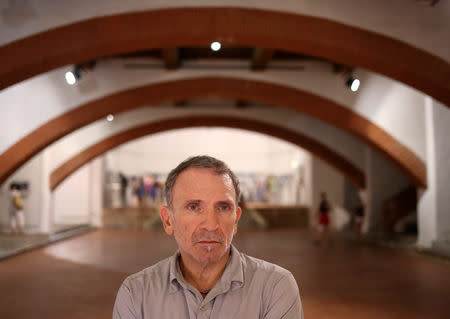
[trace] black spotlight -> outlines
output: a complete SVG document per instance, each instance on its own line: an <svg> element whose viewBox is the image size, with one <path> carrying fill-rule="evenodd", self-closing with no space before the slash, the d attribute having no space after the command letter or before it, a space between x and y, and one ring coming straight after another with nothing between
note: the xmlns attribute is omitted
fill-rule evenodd
<svg viewBox="0 0 450 319"><path fill-rule="evenodd" d="M72 71L70 71L66 72L65 76L66 80L69 85L73 85L74 84L81 79L83 73L85 73L93 70L96 64L96 60L93 60L88 62L80 64L75 64L72 69Z"/></svg>
<svg viewBox="0 0 450 319"><path fill-rule="evenodd" d="M76 83L81 77L81 67L78 65L74 65L72 71L70 71L66 72L65 76L66 82L70 85L72 85Z"/></svg>
<svg viewBox="0 0 450 319"><path fill-rule="evenodd" d="M81 73L82 69L81 69L80 65L76 64L75 66L74 64L73 72L74 76L77 81L81 78Z"/></svg>
<svg viewBox="0 0 450 319"><path fill-rule="evenodd" d="M356 78L355 78L351 75L347 78L346 85L354 92L356 92L359 88L360 84L360 80Z"/></svg>

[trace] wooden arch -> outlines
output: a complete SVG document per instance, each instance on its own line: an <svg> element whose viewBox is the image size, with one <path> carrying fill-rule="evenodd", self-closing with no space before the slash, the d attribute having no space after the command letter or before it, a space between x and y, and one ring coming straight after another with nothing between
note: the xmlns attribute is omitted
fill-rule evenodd
<svg viewBox="0 0 450 319"><path fill-rule="evenodd" d="M125 131L109 137L87 148L71 158L61 165L50 174L50 188L52 191L63 181L79 168L96 157L122 144L147 135L180 128L213 126L217 127L238 128L261 133L282 139L304 148L330 165L335 168L347 178L359 189L364 189L365 185L365 180L364 173L349 161L326 146L309 137L282 127L251 119L227 116L191 116L185 117L166 119L150 123L129 129Z"/></svg>
<svg viewBox="0 0 450 319"><path fill-rule="evenodd" d="M229 99L237 99L274 105L301 112L326 122L351 134L361 139L384 154L406 174L417 187L426 187L426 168L424 163L412 152L380 127L349 109L327 99L296 89L276 84L252 80L221 77L202 77L196 78L152 84L120 92L89 102L53 119L32 132L0 155L0 184L20 166L51 143L83 126L105 117L107 114L128 111L139 107L175 101L213 96Z"/></svg>
<svg viewBox="0 0 450 319"><path fill-rule="evenodd" d="M221 41L224 45L245 46L279 49L323 58L352 66L362 67L390 77L418 89L450 106L450 66L448 62L432 54L395 39L372 32L322 18L249 8L211 7L209 8L179 8L155 10L98 17L53 29L15 41L0 47L0 59L2 63L0 70L0 89L4 88L33 76L64 65L93 60L98 58L143 50L184 46L205 46L214 41Z"/></svg>

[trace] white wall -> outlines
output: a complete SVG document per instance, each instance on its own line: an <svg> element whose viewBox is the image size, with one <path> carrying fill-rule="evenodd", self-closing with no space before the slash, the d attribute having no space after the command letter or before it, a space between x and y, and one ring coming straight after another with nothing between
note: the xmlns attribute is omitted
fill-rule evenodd
<svg viewBox="0 0 450 319"><path fill-rule="evenodd" d="M103 163L103 158L101 157L86 164L76 171L55 189L52 195L53 201L53 207L54 211L52 212L54 223L58 225L77 224L91 224L95 226L100 226L103 209L104 168Z"/></svg>
<svg viewBox="0 0 450 319"><path fill-rule="evenodd" d="M297 176L299 165L303 166L305 172L310 170L310 157L309 153L287 142L261 134L238 129L216 128L187 128L156 134L130 142L109 152L106 156L109 169L116 172L120 171L127 175L138 175L148 172L167 173L185 159L191 156L207 154L216 157L226 162L234 172L239 174L254 173L261 173L265 175L290 175ZM310 180L306 177L301 191L300 198L302 204L310 204L309 193L310 184L305 184ZM286 204L296 204L297 194L293 191L282 193Z"/></svg>
<svg viewBox="0 0 450 319"><path fill-rule="evenodd" d="M103 205L104 179L104 167L105 169L104 160L104 156L94 159L90 164L90 221L93 226L100 227L102 224Z"/></svg>
<svg viewBox="0 0 450 319"><path fill-rule="evenodd" d="M141 138L123 145L109 152L108 156L116 157L115 162L116 167L110 167L111 169L120 170L127 174L140 174L145 171L154 170L167 173L187 157L195 155L208 154L224 160L235 172L260 171L269 174L283 174L292 172L291 162L298 157L303 159L305 151L289 143L261 134L238 129L218 128L187 128L164 132Z"/></svg>
<svg viewBox="0 0 450 319"><path fill-rule="evenodd" d="M427 152L428 160L431 164L427 166L427 189L418 191L418 209L419 231L418 245L423 247L430 248L434 242L447 241L447 246L450 239L450 199L448 186L450 185L450 145L447 131L450 126L450 112L448 108L428 97L425 100L427 109L425 120L427 127Z"/></svg>
<svg viewBox="0 0 450 319"><path fill-rule="evenodd" d="M363 70L358 70L355 74L362 82L361 87L350 108L361 115L379 126L411 150L421 159L426 163L426 140L424 116L425 116L424 94L407 86L383 76L373 73L369 73Z"/></svg>
<svg viewBox="0 0 450 319"><path fill-rule="evenodd" d="M441 103L434 100L433 106L435 111L434 114L435 143L436 157L435 156L436 163L437 181L437 209L438 213L437 220L437 230L438 240L443 240L450 241L450 192L449 188L450 182L450 136L449 132L450 122L450 110Z"/></svg>
<svg viewBox="0 0 450 319"><path fill-rule="evenodd" d="M367 168L365 172L367 181L367 189L369 196L367 206L365 211L366 215L363 226L363 231L378 231L382 230L381 222L382 216L383 203L411 185L408 179L395 167L387 160L377 153L367 148Z"/></svg>
<svg viewBox="0 0 450 319"><path fill-rule="evenodd" d="M71 224L90 223L90 199L92 188L90 181L90 163L82 167L64 181L53 193L54 209L53 215L55 224Z"/></svg>

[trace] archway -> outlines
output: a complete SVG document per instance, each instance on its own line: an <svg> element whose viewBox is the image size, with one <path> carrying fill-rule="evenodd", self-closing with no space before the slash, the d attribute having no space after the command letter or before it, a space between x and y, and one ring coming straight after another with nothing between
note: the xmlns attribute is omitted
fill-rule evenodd
<svg viewBox="0 0 450 319"><path fill-rule="evenodd" d="M264 103L283 107L307 114L324 121L361 139L384 154L406 174L417 187L426 187L426 168L424 163L411 151L381 128L354 112L330 100L299 90L274 84L259 81L217 77L205 77L153 84L116 93L80 106L48 122L25 137L10 148L0 156L0 183L4 182L9 175L34 155L53 142L79 128L103 117L110 113L117 113L148 105L202 97L215 96L224 98L239 99Z"/></svg>
<svg viewBox="0 0 450 319"><path fill-rule="evenodd" d="M431 54L395 39L326 19L308 16L246 8L184 8L166 9L99 17L60 27L13 42L0 48L0 55L3 65L0 71L0 89L4 88L33 76L64 65L92 60L102 57L143 50L184 46L205 46L214 41L221 41L224 45L261 47L289 51L323 58L352 66L362 67L398 80L418 89L450 106L450 68L447 62ZM171 21L171 27L167 29L167 21ZM71 39L62 45L61 40ZM306 32L293 32L293 30L303 30Z"/></svg>
<svg viewBox="0 0 450 319"><path fill-rule="evenodd" d="M65 179L82 166L96 157L122 144L147 135L174 129L192 127L215 126L234 128L238 128L261 133L282 139L304 148L330 165L335 168L353 183L357 188L362 189L365 187L365 180L364 173L354 165L331 149L309 137L285 128L259 121L228 116L189 116L191 117L174 118L153 122L147 124L132 128L118 134L109 137L87 148L71 158L61 165L50 174L50 188L52 191Z"/></svg>

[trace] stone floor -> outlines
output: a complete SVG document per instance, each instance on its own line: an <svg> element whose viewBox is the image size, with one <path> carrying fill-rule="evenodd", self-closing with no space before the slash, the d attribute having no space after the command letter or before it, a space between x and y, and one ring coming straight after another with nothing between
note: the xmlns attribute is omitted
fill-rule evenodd
<svg viewBox="0 0 450 319"><path fill-rule="evenodd" d="M249 254L278 264L292 271L299 284L306 318L386 319L401 318L450 318L448 303L450 294L450 264L445 261L411 252L357 242L341 237L334 237L329 245L313 245L313 235L310 231L290 229L269 231L241 231L234 241L238 249ZM98 230L15 256L0 262L0 318L110 318L117 289L125 277L172 254L176 246L174 240L161 232L146 232L123 230Z"/></svg>

